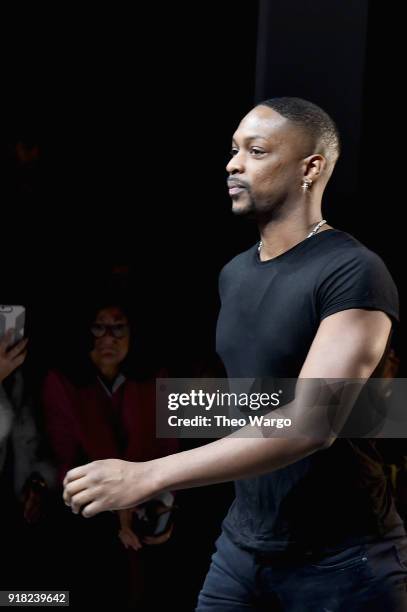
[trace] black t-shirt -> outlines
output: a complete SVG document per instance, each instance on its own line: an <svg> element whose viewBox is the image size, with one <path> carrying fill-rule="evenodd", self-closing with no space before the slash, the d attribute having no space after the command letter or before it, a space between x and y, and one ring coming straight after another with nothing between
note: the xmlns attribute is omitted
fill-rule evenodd
<svg viewBox="0 0 407 612"><path fill-rule="evenodd" d="M217 329L217 349L230 378L263 377L297 378L320 323L325 317L352 307L384 311L394 320L398 320L398 296L396 287L382 260L349 234L331 228L306 239L279 256L264 262L260 261L256 245L236 257L223 268L219 281L221 305ZM265 475L236 481L236 497L223 524L224 528L236 544L247 549L262 552L281 550L293 547L335 547L346 540L385 532L400 522L391 497L381 458L372 440L351 440L338 438L329 449L317 452L286 467Z"/></svg>

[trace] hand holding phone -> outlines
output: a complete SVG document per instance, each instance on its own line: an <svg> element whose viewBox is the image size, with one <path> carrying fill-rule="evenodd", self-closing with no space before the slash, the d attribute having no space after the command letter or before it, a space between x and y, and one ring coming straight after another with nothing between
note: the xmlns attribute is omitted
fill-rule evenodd
<svg viewBox="0 0 407 612"><path fill-rule="evenodd" d="M16 344L24 338L25 314L25 310L24 306L18 305L0 305L0 340L4 338L5 334L10 330L11 332L10 345Z"/></svg>

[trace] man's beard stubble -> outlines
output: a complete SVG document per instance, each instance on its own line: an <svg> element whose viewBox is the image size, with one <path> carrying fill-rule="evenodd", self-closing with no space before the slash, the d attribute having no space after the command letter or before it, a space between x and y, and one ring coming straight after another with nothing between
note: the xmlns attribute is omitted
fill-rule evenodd
<svg viewBox="0 0 407 612"><path fill-rule="evenodd" d="M273 219L278 218L284 202L282 201L275 201L267 200L261 204L256 200L251 191L247 190L247 194L249 199L248 203L240 208L235 208L234 203L232 205L232 213L236 216L245 217L251 220L255 220L265 222L267 222Z"/></svg>

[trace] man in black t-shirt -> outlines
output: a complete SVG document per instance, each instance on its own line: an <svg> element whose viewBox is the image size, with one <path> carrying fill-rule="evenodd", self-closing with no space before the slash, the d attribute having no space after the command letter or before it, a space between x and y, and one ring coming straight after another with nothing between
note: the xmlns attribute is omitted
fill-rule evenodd
<svg viewBox="0 0 407 612"><path fill-rule="evenodd" d="M380 258L344 232L330 229L302 241L275 258L262 261L259 256L257 246L238 256L223 269L220 278L220 292L222 304L217 331L217 346L230 378L249 377L297 378L320 326L337 312L356 316L361 308L374 316L381 311L396 320L398 315L397 291L387 270ZM340 546L344 536L354 536L356 540L401 525L401 520L395 512L378 455L367 441L336 439L327 452L316 453L282 469L259 477L254 486L251 480L236 481L237 496L224 524L224 529L235 544L249 550L266 553L300 546L308 548L318 545ZM330 345L325 358L335 362L340 347L336 342ZM363 487L355 475L363 469L370 477ZM344 333L352 333L352 329L347 330L344 323Z"/></svg>
<svg viewBox="0 0 407 612"><path fill-rule="evenodd" d="M90 517L106 509L134 506L162 491L236 480L236 498L226 518L198 604L198 612L261 610L296 612L339 611L407 611L407 536L390 496L379 456L368 440L340 439L334 435L294 438L244 436L237 433L207 445L151 462L135 464L110 459L73 469L66 476L64 500L75 511ZM228 184L235 214L255 217L262 240L227 264L220 275L221 310L217 330L217 347L230 378L369 379L384 355L398 310L397 290L382 260L351 236L333 228L321 217L322 195L340 153L339 135L332 119L318 106L297 98L276 98L259 104L243 118L233 138ZM307 422L308 413L297 409L297 420Z"/></svg>

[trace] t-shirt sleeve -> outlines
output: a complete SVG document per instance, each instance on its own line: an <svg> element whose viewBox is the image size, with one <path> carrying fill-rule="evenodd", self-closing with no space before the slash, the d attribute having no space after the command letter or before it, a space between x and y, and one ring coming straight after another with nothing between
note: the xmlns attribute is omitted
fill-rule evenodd
<svg viewBox="0 0 407 612"><path fill-rule="evenodd" d="M350 252L334 258L324 268L320 276L317 288L317 306L320 320L339 311L353 308L357 308L383 311L390 316L393 321L399 321L399 302L397 288L386 266L379 256L367 249L355 249Z"/></svg>

